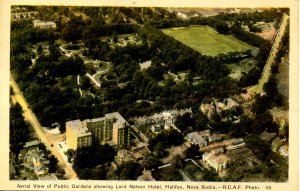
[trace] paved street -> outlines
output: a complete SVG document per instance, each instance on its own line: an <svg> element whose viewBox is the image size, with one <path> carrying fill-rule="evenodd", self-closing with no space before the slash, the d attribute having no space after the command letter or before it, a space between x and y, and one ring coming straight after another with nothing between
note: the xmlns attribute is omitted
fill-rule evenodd
<svg viewBox="0 0 300 191"><path fill-rule="evenodd" d="M42 127L38 121L35 115L29 107L29 106L19 88L12 75L10 77L10 85L13 89L15 95L14 97L16 101L20 104L22 108L24 113L23 114L26 120L31 124L35 131L41 142L45 144L46 148L51 151L52 154L56 156L56 157L59 161L59 165L65 170L67 179L77 179L77 176L73 169L69 168L65 163L61 156L57 150L54 146L50 147L53 141L49 139L52 136L48 137L47 136L45 132L43 132Z"/></svg>
<svg viewBox="0 0 300 191"><path fill-rule="evenodd" d="M261 78L259 80L258 84L248 89L248 92L251 93L256 93L258 94L262 92L264 84L268 81L271 74L271 67L276 57L278 50L280 44L286 28L288 21L289 16L285 14L284 13L283 18L281 24L271 49L269 56L267 60L264 68L262 74Z"/></svg>

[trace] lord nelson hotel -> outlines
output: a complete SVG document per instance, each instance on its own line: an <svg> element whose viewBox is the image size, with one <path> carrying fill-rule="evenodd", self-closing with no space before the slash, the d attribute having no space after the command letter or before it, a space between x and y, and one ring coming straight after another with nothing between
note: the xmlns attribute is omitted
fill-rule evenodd
<svg viewBox="0 0 300 191"><path fill-rule="evenodd" d="M66 122L66 143L69 149L77 150L77 148L81 148L90 146L95 143L96 144L104 144L106 143L118 149L125 148L129 147L130 141L130 124L117 112L112 113L108 113L103 117L92 119L87 119L82 121L80 120L75 120Z"/></svg>

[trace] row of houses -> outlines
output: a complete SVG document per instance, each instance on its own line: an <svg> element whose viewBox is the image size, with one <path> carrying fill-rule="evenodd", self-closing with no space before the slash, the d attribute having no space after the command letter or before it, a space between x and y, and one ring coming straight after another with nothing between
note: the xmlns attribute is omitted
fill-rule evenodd
<svg viewBox="0 0 300 191"><path fill-rule="evenodd" d="M200 105L200 109L202 113L206 115L209 118L207 119L212 119L213 115L216 114L220 114L222 111L232 109L239 106L239 104L231 98L227 98L222 101L215 99L211 99L213 100L208 103L203 103Z"/></svg>
<svg viewBox="0 0 300 191"><path fill-rule="evenodd" d="M185 137L185 139L189 141L191 144L198 145L199 147L199 148L207 146L210 142L211 143L222 140L222 135L213 133L212 135L209 129L206 129L208 130L198 132L194 132L188 133Z"/></svg>
<svg viewBox="0 0 300 191"><path fill-rule="evenodd" d="M156 113L150 116L136 117L133 118L133 120L136 126L143 125L151 125L153 124L162 125L166 128L171 127L169 126L174 125L175 121L176 120L178 116L182 116L187 113L192 115L192 111L190 107L189 109L184 109L176 110L178 109L164 111L160 113Z"/></svg>

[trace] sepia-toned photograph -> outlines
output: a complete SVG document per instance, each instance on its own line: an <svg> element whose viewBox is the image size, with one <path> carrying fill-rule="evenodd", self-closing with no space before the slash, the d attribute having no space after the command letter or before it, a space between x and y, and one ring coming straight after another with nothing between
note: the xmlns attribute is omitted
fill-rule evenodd
<svg viewBox="0 0 300 191"><path fill-rule="evenodd" d="M289 37L289 8L212 8L106 7L54 6L11 6L10 94L10 178L20 180L46 180L69 179L167 181L263 181L284 182L288 180L289 125L288 121Z"/></svg>
<svg viewBox="0 0 300 191"><path fill-rule="evenodd" d="M62 5L33 5L20 3L10 5L9 15L8 55L8 99L7 156L8 182L15 183L11 190L93 190L210 190L276 190L273 183L286 184L299 175L290 173L291 168L298 168L298 163L291 163L290 145L298 146L298 142L290 141L291 131L296 137L295 122L291 121L291 115L299 114L291 104L291 75L297 71L290 68L293 50L291 45L292 23L291 7L287 6L229 6L136 6Z"/></svg>

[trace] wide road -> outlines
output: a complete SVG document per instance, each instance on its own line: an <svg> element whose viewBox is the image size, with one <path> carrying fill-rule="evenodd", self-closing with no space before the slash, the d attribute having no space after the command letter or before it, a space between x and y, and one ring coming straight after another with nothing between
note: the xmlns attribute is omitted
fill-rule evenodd
<svg viewBox="0 0 300 191"><path fill-rule="evenodd" d="M285 14L284 13L280 27L278 31L275 39L272 46L270 53L263 70L261 78L259 80L258 84L248 89L248 92L251 93L255 93L257 94L262 93L264 84L268 81L271 74L271 67L275 60L276 56L278 52L279 46L285 31L288 21L289 16Z"/></svg>
<svg viewBox="0 0 300 191"><path fill-rule="evenodd" d="M78 179L76 174L72 168L68 167L56 148L53 146L51 146L51 142L47 139L47 137L43 131L41 126L35 115L29 107L28 103L24 97L12 75L10 75L10 86L13 88L15 100L20 104L23 110L23 114L26 120L31 124L35 131L41 142L45 144L46 148L58 159L59 163L60 166L64 169L66 173L65 177L68 179Z"/></svg>

